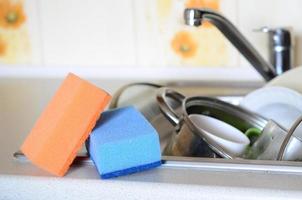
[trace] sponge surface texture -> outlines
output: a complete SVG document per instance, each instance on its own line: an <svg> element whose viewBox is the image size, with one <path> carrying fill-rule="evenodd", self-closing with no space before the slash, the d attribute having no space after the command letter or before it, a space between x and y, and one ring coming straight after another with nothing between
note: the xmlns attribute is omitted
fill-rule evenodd
<svg viewBox="0 0 302 200"><path fill-rule="evenodd" d="M97 122L96 126L90 136L89 147L90 155L96 166L98 171L102 178L109 178L128 174L156 167L161 164L161 157L159 139L158 135L156 131L149 122L145 119L143 115L133 107L126 107L124 108L120 108L113 110L104 112L101 119Z"/></svg>
<svg viewBox="0 0 302 200"><path fill-rule="evenodd" d="M24 142L20 150L37 166L57 176L64 176L75 157L77 152L88 137L101 113L110 101L111 97L108 93L103 90L80 78L75 75L70 73L65 79L39 118Z"/></svg>

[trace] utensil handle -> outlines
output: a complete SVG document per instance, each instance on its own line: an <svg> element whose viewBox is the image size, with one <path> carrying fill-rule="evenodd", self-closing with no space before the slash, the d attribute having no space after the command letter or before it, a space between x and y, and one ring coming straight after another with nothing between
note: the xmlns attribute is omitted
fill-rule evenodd
<svg viewBox="0 0 302 200"><path fill-rule="evenodd" d="M117 108L118 106L118 105L120 98L125 91L130 88L134 86L147 86L157 88L165 87L162 85L153 83L143 82L138 82L136 83L131 83L123 86L116 91L112 98L111 102L109 106L110 109Z"/></svg>
<svg viewBox="0 0 302 200"><path fill-rule="evenodd" d="M182 94L176 91L169 88L161 88L157 93L157 101L160 109L163 114L174 126L178 125L180 121L180 117L173 108L169 105L167 97L168 97L181 103L182 105L182 103L185 98L186 97Z"/></svg>

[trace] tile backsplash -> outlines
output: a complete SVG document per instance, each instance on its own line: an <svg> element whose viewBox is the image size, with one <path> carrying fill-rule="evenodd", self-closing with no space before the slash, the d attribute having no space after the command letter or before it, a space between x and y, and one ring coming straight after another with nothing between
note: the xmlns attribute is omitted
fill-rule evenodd
<svg viewBox="0 0 302 200"><path fill-rule="evenodd" d="M206 23L202 26L197 28L185 26L183 20L183 12L186 7L201 7L210 8L222 12L234 21L236 20L235 1L230 1L226 2L221 0L184 0L180 1L164 0L166 1L159 0L155 1L151 0L140 1L135 1L136 19L136 26L138 50L138 65L149 66L224 66L232 66L236 65L236 54L228 42L222 35L213 25Z"/></svg>
<svg viewBox="0 0 302 200"><path fill-rule="evenodd" d="M29 62L31 59L31 49L28 29L27 24L27 16L25 12L24 5L24 1L22 0L8 1L10 0L1 0L0 3L0 62L3 63Z"/></svg>
<svg viewBox="0 0 302 200"><path fill-rule="evenodd" d="M47 65L52 66L73 65L87 67L92 66L171 67L186 66L209 67L221 66L232 67L242 67L250 65L239 54L235 49L213 25L206 23L200 27L188 27L183 24L182 15L185 7L203 7L217 10L231 20L267 59L268 39L265 34L256 33L251 30L264 26L275 27L291 27L295 36L295 65L302 65L302 25L299 21L302 16L300 9L302 5L302 1L298 0L163 0L113 0L109 1L101 0L1 0L7 7L0 5L0 18L6 18L6 25L0 21L0 63ZM9 23L10 16L13 20L18 19L13 23Z"/></svg>

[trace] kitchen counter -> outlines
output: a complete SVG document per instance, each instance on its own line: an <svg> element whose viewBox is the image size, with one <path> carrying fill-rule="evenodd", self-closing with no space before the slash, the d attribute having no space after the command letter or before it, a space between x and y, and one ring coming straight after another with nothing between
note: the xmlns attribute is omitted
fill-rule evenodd
<svg viewBox="0 0 302 200"><path fill-rule="evenodd" d="M168 161L158 168L144 172L108 180L101 180L93 164L89 162L82 164L74 164L66 176L62 178L53 176L37 168L24 159L18 160L13 157L13 153L17 151L37 118L59 84L60 80L51 79L47 80L31 79L1 79L0 84L1 97L0 102L1 117L0 115L0 125L1 129L0 136L0 199L79 199L162 199L166 198L173 199L243 199L302 199L302 167L298 165L290 172L273 170L267 165L258 170L241 169L235 170L230 170L222 165L200 161L197 165ZM202 92L215 94L233 95L247 92L248 90L233 86L220 89L213 84L209 84L198 90L192 86L186 84L186 89L182 88L188 95L198 92L202 95ZM96 85L106 85L95 80ZM120 85L116 84L115 89Z"/></svg>
<svg viewBox="0 0 302 200"><path fill-rule="evenodd" d="M28 163L18 167L16 166L21 164L14 163L15 174L11 169L12 174L7 173L0 176L0 199L33 199L38 196L41 199L119 199L162 199L166 198L173 199L240 199L272 199L276 200L280 199L300 199L302 195L301 187L302 189L301 175L280 174L265 172L237 172L201 170L174 168L163 166L156 169L119 178L107 180L101 180L98 175L94 166L73 166L71 170L64 178L52 177Z"/></svg>

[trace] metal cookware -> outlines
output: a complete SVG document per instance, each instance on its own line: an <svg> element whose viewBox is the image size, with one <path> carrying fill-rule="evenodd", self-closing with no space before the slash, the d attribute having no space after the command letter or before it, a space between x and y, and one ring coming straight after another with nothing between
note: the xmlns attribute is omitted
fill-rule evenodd
<svg viewBox="0 0 302 200"><path fill-rule="evenodd" d="M217 144L217 142L209 137L198 127L190 120L189 115L194 114L200 114L210 116L225 122L235 127L243 132L252 127L263 130L268 121L264 118L254 113L215 98L197 96L191 97L185 97L179 93L168 88L162 88L157 95L157 99L161 110L166 117L175 127L175 133L164 151L165 155L184 156L192 156L196 155L206 157L222 157L231 159L236 157L236 156L227 151ZM168 96L182 102L181 112L176 112L167 102L167 98Z"/></svg>
<svg viewBox="0 0 302 200"><path fill-rule="evenodd" d="M159 108L159 105L157 101L156 96L158 92L164 92L161 89L163 86L159 84L141 82L139 83L133 83L126 85L122 87L114 94L111 102L108 108L114 108L132 105L138 109L155 128L159 134L161 145L161 147L164 147L171 137L174 130L174 127L167 119L162 113ZM177 111L181 106L181 98L171 98L167 97L166 102L172 108ZM173 94L167 94L167 96L173 97Z"/></svg>
<svg viewBox="0 0 302 200"><path fill-rule="evenodd" d="M259 137L254 143L251 148L250 154L245 157L251 159L264 160L279 160L294 161L302 159L302 141L300 137L297 136L301 133L302 129L302 117L300 117L294 124L291 128L289 132L288 132L276 123L274 121L270 120L261 133Z"/></svg>
<svg viewBox="0 0 302 200"><path fill-rule="evenodd" d="M192 97L186 97L180 93L168 88L166 88L161 85L149 83L133 83L123 87L116 92L111 103L110 108L132 105L139 109L155 128L159 133L163 155L182 156L192 156L216 158L216 157L233 158L237 157L219 146L216 141L210 138L200 130L200 127L196 127L189 117L192 114L199 114L213 117L229 124L242 131L243 133L252 128L260 129L261 133L258 137L241 157L246 159L273 160L293 160L302 159L301 151L302 145L301 140L297 136L302 130L302 124L297 122L288 133L276 123L252 112L215 98L198 96Z"/></svg>

